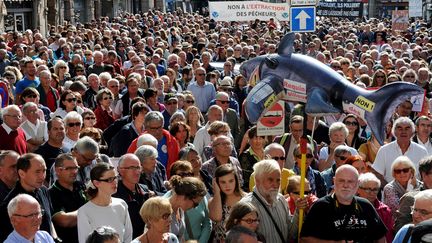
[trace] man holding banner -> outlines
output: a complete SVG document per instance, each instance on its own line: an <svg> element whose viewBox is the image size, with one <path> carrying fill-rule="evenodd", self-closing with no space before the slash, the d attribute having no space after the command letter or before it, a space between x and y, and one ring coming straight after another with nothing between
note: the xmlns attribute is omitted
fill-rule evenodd
<svg viewBox="0 0 432 243"><path fill-rule="evenodd" d="M334 193L326 196L318 200L312 207L306 217L301 232L301 242L308 243L341 241L346 242L350 241L357 242L385 242L385 235L387 230L374 208L367 200L356 196L359 184L358 179L359 175L356 169L350 165L342 165L336 171L334 182Z"/></svg>

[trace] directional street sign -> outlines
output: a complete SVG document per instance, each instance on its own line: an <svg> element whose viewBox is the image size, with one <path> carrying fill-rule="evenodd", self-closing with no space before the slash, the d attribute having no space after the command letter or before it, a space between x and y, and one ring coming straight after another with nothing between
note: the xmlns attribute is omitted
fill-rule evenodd
<svg viewBox="0 0 432 243"><path fill-rule="evenodd" d="M315 31L316 23L316 10L315 6L302 6L300 7L291 7L290 10L291 32L313 32Z"/></svg>

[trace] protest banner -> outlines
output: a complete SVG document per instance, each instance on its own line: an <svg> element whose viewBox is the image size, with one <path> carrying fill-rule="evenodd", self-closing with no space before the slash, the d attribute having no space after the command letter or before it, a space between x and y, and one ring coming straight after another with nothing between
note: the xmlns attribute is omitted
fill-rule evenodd
<svg viewBox="0 0 432 243"><path fill-rule="evenodd" d="M392 13L392 31L394 35L396 35L400 34L400 32L406 31L409 26L409 16L408 18L409 13L408 10L393 10Z"/></svg>
<svg viewBox="0 0 432 243"><path fill-rule="evenodd" d="M211 19L218 21L252 21L258 19L266 21L272 18L279 21L289 21L289 3L272 3L257 1L231 1L227 2L225 1L223 2L209 2L209 10Z"/></svg>
<svg viewBox="0 0 432 243"><path fill-rule="evenodd" d="M337 17L346 18L350 19L361 18L363 14L363 3L361 2L319 2L317 6L317 10L316 14L317 16L328 17Z"/></svg>

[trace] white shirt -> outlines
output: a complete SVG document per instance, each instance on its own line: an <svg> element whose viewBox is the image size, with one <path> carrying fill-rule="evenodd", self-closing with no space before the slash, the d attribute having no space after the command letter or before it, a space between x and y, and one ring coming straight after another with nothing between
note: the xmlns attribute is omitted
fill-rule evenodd
<svg viewBox="0 0 432 243"><path fill-rule="evenodd" d="M196 133L193 144L194 144L194 146L200 156L203 157L203 155L204 147L210 145L211 141L211 137L208 133L207 129L208 129L210 125L211 124L207 122L207 124L203 127L199 129Z"/></svg>
<svg viewBox="0 0 432 243"><path fill-rule="evenodd" d="M101 226L109 226L115 229L120 237L120 242L132 242L132 226L128 211L128 206L124 200L118 198L112 197L111 202L108 206L99 206L90 201L78 209L77 221L79 243L85 243L88 236L92 231Z"/></svg>
<svg viewBox="0 0 432 243"><path fill-rule="evenodd" d="M415 166L418 172L418 166L420 160L428 155L426 149L420 145L416 143L411 141L410 145L407 151L403 154L396 140L390 143L383 146L378 150L374 163L372 164L372 168L382 175L383 175L386 181L389 182L393 180L392 172L391 167L395 159L400 156L404 155L411 159Z"/></svg>
<svg viewBox="0 0 432 243"><path fill-rule="evenodd" d="M432 155L432 144L429 137L427 141L425 142L427 143L424 143L417 137L418 144L422 146L427 150L428 154L428 155Z"/></svg>
<svg viewBox="0 0 432 243"><path fill-rule="evenodd" d="M47 122L41 123L39 119L38 119L36 123L37 124L34 124L28 120L26 121L28 125L32 130L34 134L37 134L37 132L40 126L47 126ZM26 136L27 141L28 140L34 138L24 129L23 129ZM47 129L48 128L44 129L44 141L47 141L48 139L48 134Z"/></svg>

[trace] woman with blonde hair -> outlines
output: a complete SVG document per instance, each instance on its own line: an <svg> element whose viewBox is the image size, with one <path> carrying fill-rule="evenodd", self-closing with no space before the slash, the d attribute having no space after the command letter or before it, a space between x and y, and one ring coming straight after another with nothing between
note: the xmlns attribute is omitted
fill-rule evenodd
<svg viewBox="0 0 432 243"><path fill-rule="evenodd" d="M54 72L59 78L60 83L63 85L67 78L71 78L70 77L68 64L64 61L62 60L58 60L55 65L54 68Z"/></svg>
<svg viewBox="0 0 432 243"><path fill-rule="evenodd" d="M189 142L193 142L197 131L202 127L205 121L203 116L201 112L198 107L194 106L190 106L185 110L186 123L190 128L190 138Z"/></svg>
<svg viewBox="0 0 432 243"><path fill-rule="evenodd" d="M145 229L143 234L132 241L131 243L160 243L162 242L177 243L179 242L177 238L174 234L170 233L170 226L173 210L169 200L167 198L157 197L153 197L144 202L139 212L141 217L146 225Z"/></svg>

